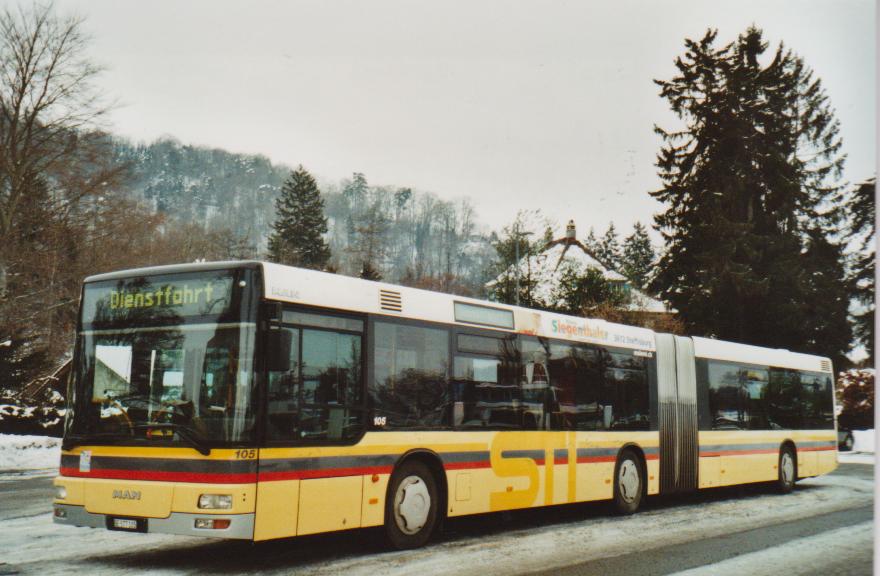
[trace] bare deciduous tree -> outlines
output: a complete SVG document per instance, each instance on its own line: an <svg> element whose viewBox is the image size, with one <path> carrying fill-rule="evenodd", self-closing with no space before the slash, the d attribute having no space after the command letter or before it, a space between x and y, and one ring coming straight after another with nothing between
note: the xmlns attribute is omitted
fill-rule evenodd
<svg viewBox="0 0 880 576"><path fill-rule="evenodd" d="M17 351L12 364L46 352L55 358L69 347L69 335L74 325L78 286L86 266L105 254L96 248L101 239L98 222L104 212L114 207L113 197L126 167L112 159L109 137L99 131L101 119L109 110L94 82L101 69L86 58L87 39L80 18L58 16L51 4L0 9L0 340L9 339Z"/></svg>
<svg viewBox="0 0 880 576"><path fill-rule="evenodd" d="M93 144L97 142L93 133L100 119L108 110L93 82L101 69L86 58L87 41L80 18L57 16L51 4L35 5L32 9L7 7L0 14L0 244L11 247L10 237L20 231L20 221L36 201L41 201L41 208L52 212L51 216L70 214L85 195L93 194L110 175L96 168ZM0 294L5 293L10 279L8 251L0 248Z"/></svg>

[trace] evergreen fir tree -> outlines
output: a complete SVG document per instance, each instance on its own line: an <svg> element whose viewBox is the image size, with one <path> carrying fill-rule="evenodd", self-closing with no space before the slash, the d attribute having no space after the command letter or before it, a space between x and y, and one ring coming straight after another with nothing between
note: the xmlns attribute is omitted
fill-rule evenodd
<svg viewBox="0 0 880 576"><path fill-rule="evenodd" d="M848 347L836 333L839 326L824 325L827 319L824 308L810 309L821 292L836 305L840 298L846 298L847 285L837 269L819 279L808 272L803 251L818 250L829 264L840 247L829 241L839 214L830 206L840 189L837 183L843 163L837 122L820 82L797 56L780 44L766 67L759 62L767 47L760 30L751 27L730 45L715 47L716 31L709 30L700 41L686 40L686 53L675 61L679 74L667 81L657 81L662 95L685 126L676 132L654 128L665 141L656 161L664 188L651 194L667 206L654 220L667 245L651 287L676 308L690 333L767 346L800 349L818 346L814 351L839 358Z"/></svg>
<svg viewBox="0 0 880 576"><path fill-rule="evenodd" d="M560 279L551 296L551 301L554 305L550 309L561 313L575 315L590 315L590 311L599 306L604 306L614 308L623 307L628 301L628 295L613 283L608 281L598 269L592 267L584 269L565 263L561 271Z"/></svg>
<svg viewBox="0 0 880 576"><path fill-rule="evenodd" d="M324 203L314 178L301 165L292 172L282 187L281 194L276 200L276 219L272 226L273 230L269 238L269 258L275 262L307 268L322 270L326 268L330 255L330 250L324 239L327 229L327 219L324 215Z"/></svg>
<svg viewBox="0 0 880 576"><path fill-rule="evenodd" d="M853 332L848 313L852 288L846 278L845 258L842 244L829 240L825 231L818 227L808 228L804 252L800 256L802 274L799 287L803 294L804 311L811 317L810 322L804 326L804 336L799 349L804 352L830 356L836 371L840 371L850 368L850 363L844 353L849 349L853 336Z"/></svg>
<svg viewBox="0 0 880 576"><path fill-rule="evenodd" d="M351 181L346 183L343 190L343 195L355 211L362 205L368 192L369 187L364 173L354 172Z"/></svg>
<svg viewBox="0 0 880 576"><path fill-rule="evenodd" d="M851 279L854 284L855 295L864 309L855 315L855 331L858 339L868 353L867 364L874 365L876 339L875 326L875 288L876 236L875 225L876 203L875 198L876 178L872 178L857 186L853 192L848 207L850 222L850 237L859 242L860 250L854 261Z"/></svg>
<svg viewBox="0 0 880 576"><path fill-rule="evenodd" d="M612 221L598 245L597 255L603 265L613 270L619 270L621 261L621 250L615 225Z"/></svg>
<svg viewBox="0 0 880 576"><path fill-rule="evenodd" d="M599 242L595 234L595 231L593 227L590 227L589 232L587 236L582 243L589 252L593 254L597 254L599 250Z"/></svg>
<svg viewBox="0 0 880 576"><path fill-rule="evenodd" d="M496 301L515 305L517 301L517 282L514 265L519 265L519 305L534 307L540 305L533 297L533 291L536 281L531 275L530 257L541 252L545 246L543 238L533 232L542 226L547 227L548 223L539 212L528 212L520 211L513 223L504 227L499 237L495 238L492 244L495 251L495 257L490 268L490 277L503 276L489 291L489 297Z"/></svg>
<svg viewBox="0 0 880 576"><path fill-rule="evenodd" d="M624 241L621 260L621 273L640 288L645 287L654 262L655 253L646 229L640 222L635 222L633 233Z"/></svg>

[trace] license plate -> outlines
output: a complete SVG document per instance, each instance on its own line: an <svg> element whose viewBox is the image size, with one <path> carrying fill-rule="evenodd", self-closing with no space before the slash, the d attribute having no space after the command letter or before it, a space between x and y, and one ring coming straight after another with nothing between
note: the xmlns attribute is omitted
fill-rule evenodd
<svg viewBox="0 0 880 576"><path fill-rule="evenodd" d="M119 518L113 518L111 523L112 529L124 530L139 531L139 526L137 519Z"/></svg>

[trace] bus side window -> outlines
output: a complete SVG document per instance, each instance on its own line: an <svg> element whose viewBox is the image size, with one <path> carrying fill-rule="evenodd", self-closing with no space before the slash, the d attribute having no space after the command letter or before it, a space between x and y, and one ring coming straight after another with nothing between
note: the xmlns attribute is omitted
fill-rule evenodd
<svg viewBox="0 0 880 576"><path fill-rule="evenodd" d="M284 329L291 333L289 371L269 371L267 391L268 413L267 435L270 440L309 443L345 442L360 435L364 428L363 417L363 364L362 360L363 320L349 317L286 309L283 313Z"/></svg>
<svg viewBox="0 0 880 576"><path fill-rule="evenodd" d="M374 325L373 350L374 370L369 389L374 421L383 423L378 428L393 429L423 429L449 426L448 357L449 336L447 330L442 329L377 321Z"/></svg>
<svg viewBox="0 0 880 576"><path fill-rule="evenodd" d="M552 385L556 395L556 406L558 414L554 428L561 430L583 430L592 429L591 421L595 411L595 402L590 400L591 394L595 398L595 390L589 384L585 369L585 359L580 349L574 345L553 342L550 346L550 358L548 364L548 369Z"/></svg>
<svg viewBox="0 0 880 576"><path fill-rule="evenodd" d="M523 408L522 389L519 383L519 367L515 340L463 334L457 334L457 353L454 357L453 368L453 397L454 401L453 426L462 429L478 429L517 430L523 427Z"/></svg>
<svg viewBox="0 0 880 576"><path fill-rule="evenodd" d="M556 383L555 379L551 379L548 368L549 354L547 342L533 337L526 337L520 336L521 367L520 372L520 383L523 406L523 428L534 430L547 430L560 429L561 424Z"/></svg>
<svg viewBox="0 0 880 576"><path fill-rule="evenodd" d="M831 377L827 374L816 372L807 372L801 371L800 380L802 384L803 428L808 429L830 429L834 427L833 420L832 386Z"/></svg>
<svg viewBox="0 0 880 576"><path fill-rule="evenodd" d="M748 406L740 380L740 367L734 364L710 361L708 366L709 376L709 407L712 419L712 429L744 429L748 420Z"/></svg>
<svg viewBox="0 0 880 576"><path fill-rule="evenodd" d="M800 375L797 371L777 368L770 368L766 399L767 414L772 428L777 429L800 429L802 424L801 393Z"/></svg>
<svg viewBox="0 0 880 576"><path fill-rule="evenodd" d="M358 436L363 428L361 387L362 377L361 336L324 330L303 329L302 342L300 396L298 429L300 440L343 440Z"/></svg>
<svg viewBox="0 0 880 576"><path fill-rule="evenodd" d="M766 404L764 400L769 378L767 369L743 367L740 370L740 381L743 388L744 399L748 407L747 412L746 428L753 430L765 430L770 429L766 411Z"/></svg>
<svg viewBox="0 0 880 576"><path fill-rule="evenodd" d="M268 375L267 397L268 403L268 421L267 432L269 439L276 440L293 439L297 423L297 394L300 378L299 356L300 352L300 329L282 328L291 333L290 360L289 370L284 372L270 371Z"/></svg>

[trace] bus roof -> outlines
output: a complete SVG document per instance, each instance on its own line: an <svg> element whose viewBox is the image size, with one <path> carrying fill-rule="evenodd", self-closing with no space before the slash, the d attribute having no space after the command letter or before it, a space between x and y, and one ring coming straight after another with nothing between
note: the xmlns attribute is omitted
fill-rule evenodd
<svg viewBox="0 0 880 576"><path fill-rule="evenodd" d="M570 316L420 289L268 263L263 263L266 298L287 302L441 323L480 327L532 335L598 343L606 345L649 350L655 350L654 331L643 328L611 323L603 320Z"/></svg>
<svg viewBox="0 0 880 576"><path fill-rule="evenodd" d="M695 356L699 358L705 358L776 367L819 372L832 372L831 360L823 357L793 352L783 349L775 349L698 337L693 337Z"/></svg>
<svg viewBox="0 0 880 576"><path fill-rule="evenodd" d="M654 332L649 329L608 322L604 320L571 316L432 291L254 260L250 261L228 261L182 264L124 270L87 277L85 283L143 275L166 274L236 268L262 268L266 299L311 306L465 326L470 326L634 349L655 350ZM694 337L695 356L699 357L795 369L830 372L831 364L828 358L705 338Z"/></svg>

